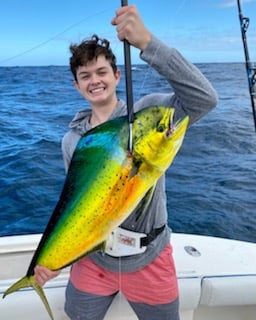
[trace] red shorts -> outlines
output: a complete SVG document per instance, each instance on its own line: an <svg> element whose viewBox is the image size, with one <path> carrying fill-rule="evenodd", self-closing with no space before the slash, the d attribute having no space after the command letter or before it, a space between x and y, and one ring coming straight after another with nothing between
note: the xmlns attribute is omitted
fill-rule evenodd
<svg viewBox="0 0 256 320"><path fill-rule="evenodd" d="M178 287L175 266L172 254L172 247L169 243L166 248L161 253L153 262L138 271L127 273L118 273L107 270L93 263L90 259L86 257L75 263L71 270L70 280L76 289L89 293L106 296L121 291L128 301L150 304L166 304L175 300L178 296Z"/></svg>

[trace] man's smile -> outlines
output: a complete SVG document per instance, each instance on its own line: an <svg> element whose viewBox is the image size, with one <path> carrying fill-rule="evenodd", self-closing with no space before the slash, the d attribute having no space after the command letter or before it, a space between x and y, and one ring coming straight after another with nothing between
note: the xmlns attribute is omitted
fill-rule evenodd
<svg viewBox="0 0 256 320"><path fill-rule="evenodd" d="M99 93L105 91L106 88L105 87L102 87L98 88L92 89L91 88L90 93L94 94L95 93Z"/></svg>

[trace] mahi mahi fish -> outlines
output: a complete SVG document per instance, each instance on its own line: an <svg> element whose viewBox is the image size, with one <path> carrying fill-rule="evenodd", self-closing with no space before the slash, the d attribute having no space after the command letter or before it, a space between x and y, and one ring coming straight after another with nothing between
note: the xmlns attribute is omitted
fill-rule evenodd
<svg viewBox="0 0 256 320"><path fill-rule="evenodd" d="M138 206L150 189L154 188L157 181L169 167L182 144L189 120L188 115L174 123L174 115L175 109L162 106L153 106L141 110L134 114L134 121L132 127L132 151L128 147L129 126L127 116L125 116L110 120L94 128L81 137L76 147L60 197L33 256L26 275L6 290L3 297L22 288L33 287L41 298L52 320L53 315L42 287L35 283L34 276L34 269L35 265L41 265L53 270L59 270L71 264L87 254L99 250L104 250L105 242L109 234L126 219L133 210Z"/></svg>

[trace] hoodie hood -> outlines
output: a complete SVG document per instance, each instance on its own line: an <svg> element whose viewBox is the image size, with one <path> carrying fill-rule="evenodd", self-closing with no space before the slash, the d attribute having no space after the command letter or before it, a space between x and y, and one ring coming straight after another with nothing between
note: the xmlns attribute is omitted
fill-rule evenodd
<svg viewBox="0 0 256 320"><path fill-rule="evenodd" d="M69 128L78 131L79 134L82 135L91 128L89 121L92 113L91 109L85 109L76 113L69 125Z"/></svg>

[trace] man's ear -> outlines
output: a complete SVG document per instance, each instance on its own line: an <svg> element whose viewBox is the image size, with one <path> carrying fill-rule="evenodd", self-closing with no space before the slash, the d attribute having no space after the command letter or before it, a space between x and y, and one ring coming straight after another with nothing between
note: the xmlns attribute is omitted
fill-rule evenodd
<svg viewBox="0 0 256 320"><path fill-rule="evenodd" d="M73 82L74 87L79 91L80 89L78 82L75 80Z"/></svg>
<svg viewBox="0 0 256 320"><path fill-rule="evenodd" d="M115 72L116 84L117 86L120 81L121 76L121 72L120 69L117 69L116 74Z"/></svg>

